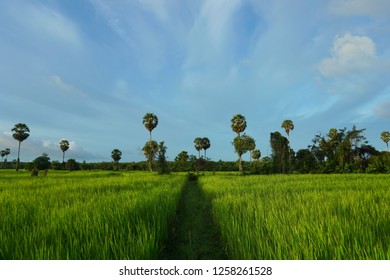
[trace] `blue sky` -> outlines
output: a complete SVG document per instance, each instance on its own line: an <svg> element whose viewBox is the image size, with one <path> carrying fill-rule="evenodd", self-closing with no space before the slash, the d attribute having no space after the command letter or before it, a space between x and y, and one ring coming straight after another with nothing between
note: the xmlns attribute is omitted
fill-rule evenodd
<svg viewBox="0 0 390 280"><path fill-rule="evenodd" d="M252 0L144 0L114 1L104 0L74 1L56 0L0 1L0 149L11 148L10 160L16 158L17 142L12 137L11 130L16 123L26 123L31 131L30 137L22 143L21 161L31 160L45 152L54 160L62 160L62 154L58 144L61 139L68 139L72 145L66 156L81 161L111 161L111 151L116 147L123 152L122 162L145 160L141 150L149 135L142 123L143 116L150 111L159 117L159 124L152 134L155 141L166 141L168 159L172 160L182 150L196 155L193 140L197 137L208 137L212 143L207 155L214 160L237 160L231 143L236 134L229 128L232 116L239 113L246 117L248 126L245 132L255 138L257 147L264 156L270 155L269 134L275 131L284 132L280 125L284 119L292 119L296 127L291 133L291 144L295 151L308 146L316 133L325 133L331 128L353 127L366 128L365 134L370 144L381 150L385 150L385 145L380 139L380 132L390 129L390 1L386 0Z"/></svg>

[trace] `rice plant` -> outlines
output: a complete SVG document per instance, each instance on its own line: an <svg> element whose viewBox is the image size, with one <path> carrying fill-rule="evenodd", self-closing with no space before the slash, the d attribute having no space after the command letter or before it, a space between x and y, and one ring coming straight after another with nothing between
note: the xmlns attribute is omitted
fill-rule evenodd
<svg viewBox="0 0 390 280"><path fill-rule="evenodd" d="M185 176L178 175L166 177L143 173L75 172L77 173L55 172L46 177L31 177L26 173L8 173L2 170L0 182L0 259L111 259L156 259L161 245L167 237L169 223L175 213L176 207L182 187L185 183Z"/></svg>
<svg viewBox="0 0 390 280"><path fill-rule="evenodd" d="M312 259L328 259L332 260L347 259L366 259L383 260L390 259L390 190L389 177L385 175L365 175L297 175L253 176L249 177L235 176L216 176L202 177L200 183L206 195L212 202L215 220L220 227L223 238L227 245L231 259L275 259L279 260Z"/></svg>

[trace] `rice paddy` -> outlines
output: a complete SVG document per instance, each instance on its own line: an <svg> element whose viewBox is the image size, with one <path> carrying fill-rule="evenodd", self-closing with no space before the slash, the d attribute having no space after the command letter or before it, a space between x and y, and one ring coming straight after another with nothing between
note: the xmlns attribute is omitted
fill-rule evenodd
<svg viewBox="0 0 390 280"><path fill-rule="evenodd" d="M160 175L144 172L76 172L50 171L48 176L30 177L28 172L17 172L0 170L0 259L46 259L77 260L158 259L160 251L167 246L173 220L179 213L181 223L187 227L193 222L192 228L208 228L201 219L189 218L184 212L191 213L191 207L206 205L210 214L207 219L212 219L221 236L222 249L229 259L273 259L278 260L323 259L338 260L342 259L381 260L390 260L390 177L386 175L297 175L241 176L219 173L212 175L200 176L198 181L188 184L185 174ZM187 190L188 202L178 208L180 198L185 187L190 188L199 188L203 195L195 197L208 202L195 204L195 198ZM190 249L184 244L177 245L198 258L203 255L196 253L197 242L205 253L205 242L192 240ZM174 229L187 235L186 229ZM198 236L213 236L217 235L203 233ZM185 205L190 211L183 210Z"/></svg>
<svg viewBox="0 0 390 280"><path fill-rule="evenodd" d="M335 260L344 259L369 259L381 260L390 259L390 191L389 176L352 175L279 175L275 176L235 177L230 176L204 177L201 181L201 186L206 195L212 202L215 221L219 225L223 238L227 245L229 256L233 259L262 259L291 260L308 259L312 260L325 259Z"/></svg>

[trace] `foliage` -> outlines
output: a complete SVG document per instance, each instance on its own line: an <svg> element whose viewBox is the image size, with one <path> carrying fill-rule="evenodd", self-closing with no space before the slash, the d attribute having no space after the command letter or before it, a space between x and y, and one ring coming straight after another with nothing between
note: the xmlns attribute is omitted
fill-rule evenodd
<svg viewBox="0 0 390 280"><path fill-rule="evenodd" d="M383 131L380 136L381 140L384 141L387 147L388 152L389 150L388 142L390 142L390 132L388 131Z"/></svg>
<svg viewBox="0 0 390 280"><path fill-rule="evenodd" d="M281 126L283 128L284 128L287 135L289 138L290 132L294 129L294 125L292 120L284 120Z"/></svg>
<svg viewBox="0 0 390 280"><path fill-rule="evenodd" d="M245 130L247 125L246 120L246 118L240 114L235 114L231 120L231 127L233 131L237 133L238 137Z"/></svg>
<svg viewBox="0 0 390 280"><path fill-rule="evenodd" d="M210 148L211 147L211 143L209 139L210 138L204 137L202 139L202 148L204 151L204 158L207 159L206 152L206 150Z"/></svg>
<svg viewBox="0 0 390 280"><path fill-rule="evenodd" d="M174 161L175 165L174 166L174 170L177 171L189 171L190 169L189 160L189 156L187 151L182 151L175 157Z"/></svg>
<svg viewBox="0 0 390 280"><path fill-rule="evenodd" d="M272 150L272 158L274 166L274 172L279 173L286 173L289 169L289 149L288 142L287 138L283 136L278 132L274 132L270 134L270 143Z"/></svg>
<svg viewBox="0 0 390 280"><path fill-rule="evenodd" d="M149 131L150 135L150 141L152 141L152 138L151 134L152 130L158 125L158 118L155 114L151 113L147 113L143 118L143 123L146 129Z"/></svg>
<svg viewBox="0 0 390 280"><path fill-rule="evenodd" d="M12 136L13 136L13 138L19 142L18 149L18 154L16 166L16 171L20 170L19 169L20 157L20 152L21 142L22 142L28 138L30 134L29 133L30 131L27 125L23 123L17 123L12 130L14 132Z"/></svg>
<svg viewBox="0 0 390 280"><path fill-rule="evenodd" d="M33 165L35 169L40 170L45 170L50 168L51 164L49 156L45 153L33 160Z"/></svg>
<svg viewBox="0 0 390 280"><path fill-rule="evenodd" d="M111 156L115 163L115 167L118 172L119 169L119 162L122 156L122 152L118 149L114 149L111 153Z"/></svg>
<svg viewBox="0 0 390 280"><path fill-rule="evenodd" d="M156 141L152 140L145 143L144 148L143 146L142 150L147 160L150 172L151 171L153 171L153 161L155 158L158 151L158 145Z"/></svg>
<svg viewBox="0 0 390 280"><path fill-rule="evenodd" d="M239 135L234 138L233 144L235 151L238 155L239 159L238 163L239 169L240 172L244 171L242 163L242 155L249 151L253 150L255 147L255 142L253 138L245 134L241 135Z"/></svg>
<svg viewBox="0 0 390 280"><path fill-rule="evenodd" d="M65 161L65 153L69 148L70 145L68 140L62 139L59 144L60 146L61 151L62 149L63 155L63 164Z"/></svg>
<svg viewBox="0 0 390 280"><path fill-rule="evenodd" d="M77 163L75 159L68 159L68 160L65 165L65 168L70 171L72 171L79 170L80 168L79 164Z"/></svg>
<svg viewBox="0 0 390 280"><path fill-rule="evenodd" d="M165 154L166 154L167 147L165 146L163 141L159 143L158 148L157 160L158 172L160 174L168 174L170 173L166 158Z"/></svg>

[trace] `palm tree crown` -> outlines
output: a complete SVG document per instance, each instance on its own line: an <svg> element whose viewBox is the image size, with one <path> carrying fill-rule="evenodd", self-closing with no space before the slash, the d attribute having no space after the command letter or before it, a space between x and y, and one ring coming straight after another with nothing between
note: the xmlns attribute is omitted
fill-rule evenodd
<svg viewBox="0 0 390 280"><path fill-rule="evenodd" d="M388 149L389 151L388 142L390 142L390 132L388 131L383 131L381 134L381 141L382 139L385 143L387 147L387 151Z"/></svg>
<svg viewBox="0 0 390 280"><path fill-rule="evenodd" d="M239 135L246 129L246 125L247 126L245 117L240 114L235 114L231 120L231 126L232 130L238 134Z"/></svg>
<svg viewBox="0 0 390 280"><path fill-rule="evenodd" d="M69 148L70 145L68 141L64 139L60 141L59 146L60 144L60 149L62 150L63 154L63 162L64 164L65 153Z"/></svg>
<svg viewBox="0 0 390 280"><path fill-rule="evenodd" d="M199 157L200 159L200 150L204 149L203 148L203 139L199 137L198 137L194 139L194 146L197 151L198 151Z"/></svg>
<svg viewBox="0 0 390 280"><path fill-rule="evenodd" d="M281 127L285 129L285 131L289 138L289 136L290 130L291 132L294 128L294 125L292 120L284 120L281 126Z"/></svg>
<svg viewBox="0 0 390 280"><path fill-rule="evenodd" d="M20 150L21 142L28 138L29 137L29 133L30 131L27 125L23 123L17 123L12 130L14 132L13 134L13 138L19 142L18 151L18 155L16 167L16 171L20 170L19 169L20 155Z"/></svg>
<svg viewBox="0 0 390 280"><path fill-rule="evenodd" d="M22 123L17 123L12 130L13 131L14 131L13 135L12 135L14 139L20 142L21 142L28 138L29 137L29 133L30 131L27 125Z"/></svg>
<svg viewBox="0 0 390 280"><path fill-rule="evenodd" d="M158 125L158 119L156 115L152 113L147 113L143 118L143 123L145 127L150 133L150 141L152 140L151 135L152 130Z"/></svg>

